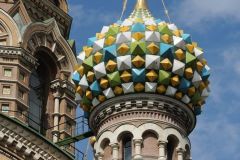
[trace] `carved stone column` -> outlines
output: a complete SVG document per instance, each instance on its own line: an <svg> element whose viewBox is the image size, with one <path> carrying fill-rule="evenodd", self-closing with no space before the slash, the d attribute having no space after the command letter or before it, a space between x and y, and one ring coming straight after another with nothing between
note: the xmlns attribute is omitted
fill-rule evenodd
<svg viewBox="0 0 240 160"><path fill-rule="evenodd" d="M115 143L111 145L112 149L112 160L118 160L119 158L118 159L119 151L119 144Z"/></svg>
<svg viewBox="0 0 240 160"><path fill-rule="evenodd" d="M163 141L159 141L158 145L159 143L159 156L158 160L166 160L166 148L167 142Z"/></svg>
<svg viewBox="0 0 240 160"><path fill-rule="evenodd" d="M103 153L97 153L96 156L96 160L103 160Z"/></svg>
<svg viewBox="0 0 240 160"><path fill-rule="evenodd" d="M133 159L136 160L143 160L141 153L142 139L134 139L133 142L134 142L135 150L135 154Z"/></svg>
<svg viewBox="0 0 240 160"><path fill-rule="evenodd" d="M53 127L54 126L53 130L52 134L53 132L53 141L54 143L58 142L59 136L59 126L60 110L60 95L61 97L59 90L57 89L53 95L54 95L54 111L53 115L54 121Z"/></svg>
<svg viewBox="0 0 240 160"><path fill-rule="evenodd" d="M177 149L177 154L178 160L184 160L184 151L185 153L184 149L180 148Z"/></svg>

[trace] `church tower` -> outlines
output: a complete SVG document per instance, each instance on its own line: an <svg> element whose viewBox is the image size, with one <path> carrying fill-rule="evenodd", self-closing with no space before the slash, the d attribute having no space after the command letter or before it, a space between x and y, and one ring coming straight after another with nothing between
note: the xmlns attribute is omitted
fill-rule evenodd
<svg viewBox="0 0 240 160"><path fill-rule="evenodd" d="M63 151L53 144L64 138L73 136L75 133L76 102L74 101L75 95L74 90L74 86L71 79L71 74L74 70L74 67L77 63L75 55L75 44L73 40L69 40L69 37L72 19L68 14L68 5L66 0L0 0L0 116L6 121L10 121L14 120L14 123L21 123L15 126L22 126L26 127L22 132L18 132L12 126L0 124L0 147L13 149L16 153L12 151L10 153L15 155L24 159L51 159L69 159L64 152L61 156L57 154ZM40 153L41 149L39 151L32 149L34 145L43 146L44 151ZM24 155L21 147L28 148L29 144L31 152ZM14 139L8 146L4 146L6 137ZM74 149L69 146L67 150L71 155L72 160L74 156ZM16 150L13 146L17 143L23 144ZM11 132L17 135L16 137L11 137ZM33 138L36 133L38 135L36 139ZM39 142L42 137L45 142ZM29 132L27 135L24 131Z"/></svg>
<svg viewBox="0 0 240 160"><path fill-rule="evenodd" d="M88 39L87 46L83 48L83 52L77 57L79 65L78 69L73 73L73 80L77 87L77 99L89 120L89 125L96 137L91 138L94 148L95 159L98 160L167 160L191 160L191 144L188 137L195 127L196 123L196 116L201 113L201 107L204 103L209 93L208 89L210 70L203 56L203 51L192 39L190 35L179 29L176 25L154 18L148 8L146 0L137 0L135 8L131 15L126 19L122 21L118 21L110 26L104 26L101 32Z"/></svg>

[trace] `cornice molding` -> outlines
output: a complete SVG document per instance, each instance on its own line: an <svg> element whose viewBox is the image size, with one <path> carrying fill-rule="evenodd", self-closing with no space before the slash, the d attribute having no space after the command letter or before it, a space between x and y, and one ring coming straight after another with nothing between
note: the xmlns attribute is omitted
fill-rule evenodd
<svg viewBox="0 0 240 160"><path fill-rule="evenodd" d="M36 58L35 58L25 50L21 48L15 47L5 46L1 46L0 49L0 56L7 57L12 58L10 57L16 58L16 56L18 56L22 58L26 61L35 66L39 65L38 64Z"/></svg>
<svg viewBox="0 0 240 160"><path fill-rule="evenodd" d="M63 160L61 159L68 160L73 160L74 158L69 155L64 151L59 148L54 144L50 142L40 135L31 129L10 118L0 114L0 141L2 146L6 148L11 147L11 151L14 150L19 157L25 157L36 160ZM20 153L18 152L21 151Z"/></svg>
<svg viewBox="0 0 240 160"><path fill-rule="evenodd" d="M62 10L61 9L57 7L49 1L47 0L23 0L27 3L34 3L37 7L40 10L46 14L50 17L52 17L56 20L59 25L60 23L61 28L65 29L67 28L66 32L65 30L65 35L62 35L67 38L68 38L71 26L72 21L72 17L70 16Z"/></svg>
<svg viewBox="0 0 240 160"><path fill-rule="evenodd" d="M131 95L126 95L118 97L113 98L101 104L93 109L90 115L89 122L90 127L94 130L99 130L100 126L106 121L121 114L128 113L149 112L157 113L161 117L167 116L171 117L172 121L166 121L159 119L155 119L155 120L166 123L172 124L185 129L187 134L190 134L195 127L196 123L196 117L190 108L184 104L172 98L160 95L148 94L129 94ZM136 118L138 119L145 118L140 116ZM173 123L176 122L176 124ZM132 117L135 118L137 117Z"/></svg>

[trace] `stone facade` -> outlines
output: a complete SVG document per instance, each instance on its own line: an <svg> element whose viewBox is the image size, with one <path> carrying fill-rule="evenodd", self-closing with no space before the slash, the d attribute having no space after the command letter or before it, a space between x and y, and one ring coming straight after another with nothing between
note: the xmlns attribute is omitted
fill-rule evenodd
<svg viewBox="0 0 240 160"><path fill-rule="evenodd" d="M76 63L75 52L75 46L74 41L68 40L72 19L68 14L68 6L66 0L0 0L0 92L0 111L7 116L18 120L36 131L43 136L47 140L43 144L48 141L57 142L61 139L74 135L75 128L76 104L74 101L74 87L71 80L71 74ZM0 154L4 158L14 156L13 151L7 149L12 145L2 145L7 139L2 135L3 141L0 142L2 150L5 154ZM31 155L32 153L26 149L29 154L36 159L47 159L50 155L43 154L43 157L39 156L39 151L35 150L35 155ZM19 138L12 137L13 142L19 144ZM57 156L52 159L70 159L68 158L61 158L65 153L61 156ZM74 154L74 149L69 146L68 151ZM34 136L34 133L28 132L29 137ZM26 159L26 157L18 157L15 159ZM17 131L14 135L16 137L20 136ZM9 132L12 130L9 127ZM36 141L38 140L35 134ZM53 145L52 148L57 147Z"/></svg>

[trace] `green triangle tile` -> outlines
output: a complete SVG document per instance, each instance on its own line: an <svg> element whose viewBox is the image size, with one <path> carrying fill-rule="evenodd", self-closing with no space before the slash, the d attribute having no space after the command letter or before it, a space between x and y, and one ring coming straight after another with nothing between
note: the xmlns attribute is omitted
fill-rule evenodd
<svg viewBox="0 0 240 160"><path fill-rule="evenodd" d="M158 82L162 84L168 85L170 80L171 74L170 72L167 72L163 70L160 70L159 73L159 77Z"/></svg>
<svg viewBox="0 0 240 160"><path fill-rule="evenodd" d="M199 92L196 92L192 98L192 102L195 103L197 103L200 99L201 101L201 96Z"/></svg>
<svg viewBox="0 0 240 160"><path fill-rule="evenodd" d="M90 105L91 104L89 100L86 96L83 96L82 103L85 105Z"/></svg>
<svg viewBox="0 0 240 160"><path fill-rule="evenodd" d="M86 59L84 60L83 65L87 70L91 69L93 66L94 65L93 60L93 56L92 55L90 56Z"/></svg>
<svg viewBox="0 0 240 160"><path fill-rule="evenodd" d="M119 27L110 27L106 35L106 37L113 36L117 35L119 31Z"/></svg>
<svg viewBox="0 0 240 160"><path fill-rule="evenodd" d="M190 63L196 60L196 57L192 54L188 52L186 52L186 64Z"/></svg>
<svg viewBox="0 0 240 160"><path fill-rule="evenodd" d="M146 52L146 46L145 42L133 42L131 45L131 53L134 55L144 55Z"/></svg>
<svg viewBox="0 0 240 160"><path fill-rule="evenodd" d="M114 87L121 84L121 80L119 74L119 72L117 71L111 74L109 74L107 75L110 83L111 87Z"/></svg>
<svg viewBox="0 0 240 160"><path fill-rule="evenodd" d="M158 28L160 33L163 34L173 35L171 31L168 27L167 25L162 25L164 26L159 26Z"/></svg>

